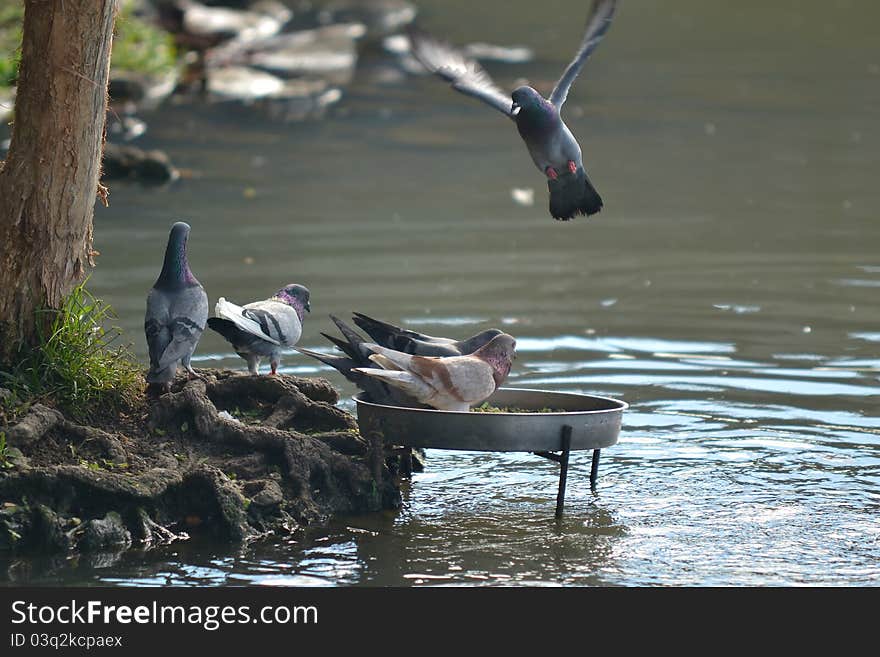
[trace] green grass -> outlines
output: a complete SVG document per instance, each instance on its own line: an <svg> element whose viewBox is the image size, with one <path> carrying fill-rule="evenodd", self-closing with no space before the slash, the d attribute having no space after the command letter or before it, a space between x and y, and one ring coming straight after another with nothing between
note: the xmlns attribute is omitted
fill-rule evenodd
<svg viewBox="0 0 880 657"><path fill-rule="evenodd" d="M126 348L116 344L121 336L120 328L107 326L115 317L110 307L89 293L84 283L73 290L59 311L38 311L44 315L42 325L50 327L39 339L40 347L26 351L10 371L0 371L0 386L11 389L22 406L35 401L48 402L76 418L84 419L109 412L118 411L131 405L143 389L143 381L139 366Z"/></svg>
<svg viewBox="0 0 880 657"><path fill-rule="evenodd" d="M132 2L123 2L116 23L111 64L114 69L152 74L163 74L175 66L176 54L171 35L145 21L134 14Z"/></svg>
<svg viewBox="0 0 880 657"><path fill-rule="evenodd" d="M0 9L0 88L12 86L15 82L21 53L20 49L22 36L22 23L24 11L24 3L20 1L9 2L5 0L0 0L1 4Z"/></svg>
<svg viewBox="0 0 880 657"><path fill-rule="evenodd" d="M127 0L122 3L116 22L112 54L112 67L117 70L140 72L150 74L163 74L175 66L176 54L172 36L164 31L135 15L133 2ZM24 14L24 3L20 0L0 0L0 88L12 86L16 81L21 53L22 25Z"/></svg>
<svg viewBox="0 0 880 657"><path fill-rule="evenodd" d="M7 469L14 467L10 457L10 449L7 441L5 432L0 431L0 470Z"/></svg>

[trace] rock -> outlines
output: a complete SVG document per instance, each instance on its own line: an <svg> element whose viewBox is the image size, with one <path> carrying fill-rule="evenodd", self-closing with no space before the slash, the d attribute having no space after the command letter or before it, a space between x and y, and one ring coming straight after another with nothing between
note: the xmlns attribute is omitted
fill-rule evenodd
<svg viewBox="0 0 880 657"><path fill-rule="evenodd" d="M330 106L338 102L343 97L340 89L333 87L329 89L323 81L291 80L286 82L283 89L266 100L268 115L274 119L289 121L297 121L320 118Z"/></svg>
<svg viewBox="0 0 880 657"><path fill-rule="evenodd" d="M282 6L280 12L278 3L259 3L251 10L234 9L223 7L211 7L189 0L179 1L174 4L183 11L182 28L187 34L205 37L233 38L242 41L249 41L277 34L283 26L292 16L291 12Z"/></svg>
<svg viewBox="0 0 880 657"><path fill-rule="evenodd" d="M144 181L160 183L168 182L176 179L179 175L164 152L159 150L152 150L144 153L144 155L136 164L134 168L134 173L136 177Z"/></svg>
<svg viewBox="0 0 880 657"><path fill-rule="evenodd" d="M416 6L405 0L334 0L322 7L318 15L318 21L323 24L346 22L362 23L366 26L370 39L379 38L399 30L413 22L417 14Z"/></svg>
<svg viewBox="0 0 880 657"><path fill-rule="evenodd" d="M128 548L132 542L131 534L126 528L119 514L111 511L107 513L103 519L93 519L85 523L84 529L78 544L80 550L88 552L95 552Z"/></svg>
<svg viewBox="0 0 880 657"><path fill-rule="evenodd" d="M111 70L108 90L111 106L121 106L125 108L132 106L142 109L153 109L173 91L178 81L178 69L172 69L163 75L149 74L115 69Z"/></svg>
<svg viewBox="0 0 880 657"><path fill-rule="evenodd" d="M244 66L227 66L220 68L209 68L207 90L219 100L237 100L248 101L278 93L284 89L284 81L274 75L252 68Z"/></svg>
<svg viewBox="0 0 880 657"><path fill-rule="evenodd" d="M23 453L20 449L13 447L7 447L6 454L6 459L11 466L20 470L30 467L30 461Z"/></svg>
<svg viewBox="0 0 880 657"><path fill-rule="evenodd" d="M103 179L112 179L136 178L144 182L153 183L165 183L178 179L180 174L163 151L153 150L146 152L137 147L129 145L123 145L107 142L104 147L103 168Z"/></svg>
<svg viewBox="0 0 880 657"><path fill-rule="evenodd" d="M366 30L362 24L341 24L287 33L245 44L231 42L210 52L208 58L209 64L216 66L236 64L259 68L284 77L303 76L320 78L339 84L345 84L351 80L357 60L356 40L363 36Z"/></svg>
<svg viewBox="0 0 880 657"><path fill-rule="evenodd" d="M262 490L251 498L251 504L261 508L274 507L280 505L283 500L283 493L278 483L272 480L267 480Z"/></svg>
<svg viewBox="0 0 880 657"><path fill-rule="evenodd" d="M30 549L40 552L55 552L68 550L72 542L70 537L65 530L63 519L50 508L41 504L32 507L29 530L27 534L27 544Z"/></svg>

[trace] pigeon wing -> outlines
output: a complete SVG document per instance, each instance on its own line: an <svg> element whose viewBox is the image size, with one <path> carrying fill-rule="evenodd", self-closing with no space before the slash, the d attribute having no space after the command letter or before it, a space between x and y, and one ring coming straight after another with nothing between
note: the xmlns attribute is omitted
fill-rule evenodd
<svg viewBox="0 0 880 657"><path fill-rule="evenodd" d="M550 101L558 110L565 103L570 87L579 74L586 60L601 41L610 26L617 2L616 0L595 0L591 11L580 47L573 59L569 64L550 95Z"/></svg>
<svg viewBox="0 0 880 657"><path fill-rule="evenodd" d="M259 318L245 308L232 303L221 297L218 301L215 307L215 316L230 320L243 331L258 337L272 344L279 345L281 344L277 338L269 334L268 329L265 332Z"/></svg>
<svg viewBox="0 0 880 657"><path fill-rule="evenodd" d="M490 395L494 390L494 382L491 366L478 358L468 356L445 358L434 358L415 356L411 360L410 371L440 393L466 403L481 401Z"/></svg>
<svg viewBox="0 0 880 657"><path fill-rule="evenodd" d="M172 365L181 359L192 354L204 330L208 313L208 303L207 296L201 286L196 286L179 293L171 306L171 319L166 326L167 334L170 340L157 358L158 366L160 370Z"/></svg>
<svg viewBox="0 0 880 657"><path fill-rule="evenodd" d="M509 117L513 118L511 111L512 101L509 94L505 94L493 81L489 75L476 60L466 57L463 53L423 32L410 29L409 36L414 57L429 71L450 82L453 88L462 93L481 100Z"/></svg>

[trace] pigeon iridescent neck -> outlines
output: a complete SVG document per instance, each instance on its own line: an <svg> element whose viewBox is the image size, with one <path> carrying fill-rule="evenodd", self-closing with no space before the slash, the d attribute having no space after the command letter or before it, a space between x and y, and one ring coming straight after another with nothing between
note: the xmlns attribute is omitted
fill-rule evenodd
<svg viewBox="0 0 880 657"><path fill-rule="evenodd" d="M545 99L534 88L523 86L516 89L512 94L513 107L518 109L515 115L515 119L519 132L523 137L541 135L553 129L560 121L558 112L551 102Z"/></svg>
<svg viewBox="0 0 880 657"><path fill-rule="evenodd" d="M496 387L500 386L507 378L512 367L512 360L514 356L516 343L515 339L508 334L501 333L474 354L492 367Z"/></svg>
<svg viewBox="0 0 880 657"><path fill-rule="evenodd" d="M161 288L174 288L194 286L199 285L199 281L193 275L188 265L187 244L190 226L183 222L178 222L173 225L166 248L163 267L154 287Z"/></svg>
<svg viewBox="0 0 880 657"><path fill-rule="evenodd" d="M301 285L295 284L290 284L278 291L273 298L294 308L300 321L303 321L305 312L310 310L309 297L310 295L308 289Z"/></svg>

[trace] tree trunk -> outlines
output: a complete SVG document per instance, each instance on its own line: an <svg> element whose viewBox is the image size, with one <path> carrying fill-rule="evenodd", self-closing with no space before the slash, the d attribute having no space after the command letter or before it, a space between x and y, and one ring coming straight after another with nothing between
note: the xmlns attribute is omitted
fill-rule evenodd
<svg viewBox="0 0 880 657"><path fill-rule="evenodd" d="M38 333L35 311L40 308L59 308L65 296L84 278L88 267L93 266L92 225L95 199L99 189L100 164L103 144L112 33L119 0L26 0L21 59L11 144L5 163L0 163L0 363L11 363L20 347L35 347Z"/></svg>

